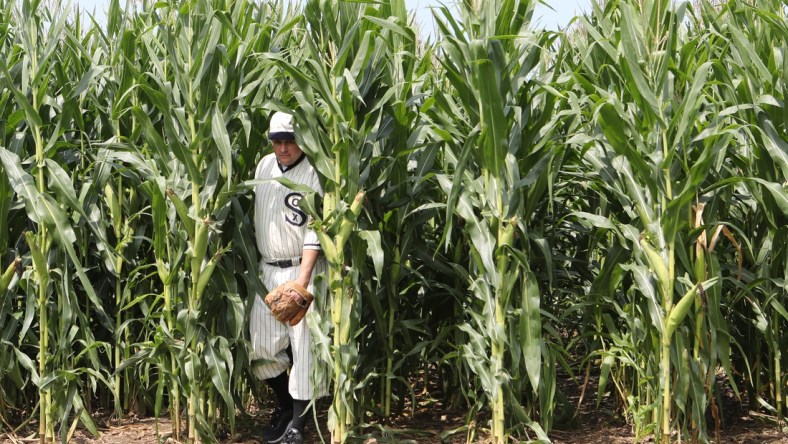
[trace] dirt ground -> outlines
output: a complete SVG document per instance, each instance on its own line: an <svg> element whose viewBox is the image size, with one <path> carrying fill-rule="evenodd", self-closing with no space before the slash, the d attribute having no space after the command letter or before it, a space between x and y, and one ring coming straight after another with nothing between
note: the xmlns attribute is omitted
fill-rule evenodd
<svg viewBox="0 0 788 444"><path fill-rule="evenodd" d="M463 429L462 417L443 414L436 412L431 413L423 412L412 419L402 422L401 426L392 424L389 428L383 428L371 434L377 436L352 441L360 444L393 443L466 443L466 432L459 432L441 440L440 434L448 430ZM162 440L157 440L156 422L152 417L135 420L127 420L120 424L112 425L105 424L100 428L101 436L95 440L82 430L77 430L70 443L77 444L145 444L150 443L177 444L171 437L172 433L170 419L159 419L158 425ZM619 425L601 423L595 425L591 424L579 425L575 428L566 430L554 430L549 434L553 444L590 444L594 443L617 444L628 444L637 442L628 427ZM756 419L751 419L722 432L720 443L731 444L767 444L788 443L788 434L781 432L777 426L769 422ZM261 442L255 437L266 423L268 412L264 411L254 416L239 421L235 435L221 440L222 444L257 444ZM39 442L33 435L11 437L0 434L0 444L17 444ZM322 441L313 428L308 431L305 442L310 443L318 443ZM481 431L473 443L489 443L485 433ZM322 430L323 438L327 443L329 438L326 430ZM652 443L654 439L648 438L639 442Z"/></svg>
<svg viewBox="0 0 788 444"><path fill-rule="evenodd" d="M371 428L368 437L351 441L360 444L395 443L444 443L455 444L468 442L461 412L448 412L425 406L411 418L399 418L386 427ZM637 442L654 443L652 437L636 442L629 427L606 419L604 412L597 411L578 416L571 427L558 428L549 434L553 444L628 444ZM146 444L151 443L178 444L172 437L171 422L165 418L158 421L161 440L157 439L155 418L131 418L118 423L101 423L99 439L94 439L85 432L77 429L71 443L76 444ZM720 444L788 444L788 433L782 432L771 420L755 413L738 420L735 426L722 430ZM262 442L255 438L267 421L271 409L264 409L252 415L238 419L235 435L221 439L221 444L258 444ZM33 435L9 437L0 433L0 444L18 444L39 442ZM307 433L305 443L320 443L321 439L313 426ZM490 443L485 432L481 430L471 442L481 444ZM457 433L441 438L441 433L458 429ZM329 439L328 430L321 431L326 443ZM321 423L325 424L324 415L320 415Z"/></svg>
<svg viewBox="0 0 788 444"><path fill-rule="evenodd" d="M419 403L415 410L406 408L404 413L395 417L386 424L371 423L366 429L367 435L349 442L356 444L399 443L405 444L422 443L438 443L455 444L471 442L481 444L490 444L483 418L479 418L479 426L472 434L464 425L466 412L449 410L437 397L427 394L418 398ZM613 399L604 399L598 407L593 395L587 395L579 402L582 390L573 383L559 388L566 394L566 404L578 407L574 411L558 420L549 435L553 444L611 444L654 443L653 437L636 440L630 427L614 414ZM727 399L728 407L728 420L720 429L719 442L715 438L714 426L709 427L710 439L721 444L788 444L788 428L778 426L774 417L748 411L737 399ZM96 440L83 430L77 430L71 440L72 444L179 444L172 437L172 427L168 418L158 419L159 439L156 432L157 421L153 418L128 417L120 421L110 421L105 418L96 418L100 428L100 437ZM252 405L247 414L238 417L234 434L220 437L221 444L260 444L257 437L267 422L272 409L269 404L258 408ZM318 421L322 429L319 434L313 425L307 431L305 443L329 442L329 434L325 424L328 404L318 406ZM24 444L38 442L33 430L10 437L0 428L0 444ZM524 436L520 441L514 440L510 442L529 442Z"/></svg>

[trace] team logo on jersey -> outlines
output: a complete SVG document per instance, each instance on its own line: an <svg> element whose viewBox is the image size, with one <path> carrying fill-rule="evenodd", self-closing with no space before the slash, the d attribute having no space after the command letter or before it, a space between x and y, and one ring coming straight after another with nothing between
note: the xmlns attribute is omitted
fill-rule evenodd
<svg viewBox="0 0 788 444"><path fill-rule="evenodd" d="M297 206L303 196L299 193L290 193L285 198L285 206L293 212L289 214L285 214L285 220L292 225L302 227L307 221L307 215Z"/></svg>

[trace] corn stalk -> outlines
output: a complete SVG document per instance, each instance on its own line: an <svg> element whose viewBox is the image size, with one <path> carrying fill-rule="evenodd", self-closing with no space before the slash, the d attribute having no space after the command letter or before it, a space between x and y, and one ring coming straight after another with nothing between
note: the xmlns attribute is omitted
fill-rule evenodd
<svg viewBox="0 0 788 444"><path fill-rule="evenodd" d="M689 225L692 204L716 199L708 191L730 183L720 162L740 130L724 118L723 107L716 99L718 91L708 80L716 72L717 64L704 49L689 56L677 38L687 10L686 3L673 6L666 2L627 2L623 1L595 7L595 16L584 24L590 41L596 43L584 52L585 64L579 72L591 73L596 65L600 69L592 75L577 76L578 84L595 104L592 119L601 131L596 141L602 148L587 151L586 159L599 176L610 199L619 200L621 208L632 207L635 211L628 215L579 215L584 221L603 229L612 229L622 244L632 243L637 249L636 263L624 266L631 272L643 299L642 306L652 326L647 330L659 347L658 373L643 376L659 383L641 395L641 405L649 405L651 393L656 393L660 408L654 417L661 442L668 442L677 427L682 433L688 425L698 437L705 439L705 413L716 367L731 370L726 323L712 301L719 300L719 290L712 287L722 276L707 273L705 251L692 252L695 246L687 240L699 234L689 232L700 225ZM700 28L694 38L703 39L713 48L717 38ZM695 322L693 335L683 326L688 318ZM613 360L604 360L603 374L609 370ZM615 85L613 94L599 83ZM707 329L713 332L710 337L696 333ZM683 277L686 272L695 279L689 282ZM646 366L653 371L657 368L657 362ZM684 352L685 346L693 350L692 356ZM611 34L619 40L610 43Z"/></svg>
<svg viewBox="0 0 788 444"><path fill-rule="evenodd" d="M550 407L551 401L554 368L542 336L541 289L531 265L534 260L529 241L539 235L529 232L533 211L549 193L548 185L560 158L559 149L552 138L562 118L553 114L558 97L539 85L555 83L558 74L548 66L539 66L543 52L555 36L528 30L534 3L519 1L494 1L483 4L468 2L460 9L462 22L458 22L446 7L438 24L444 36L442 48L446 56L441 62L449 80L453 97L441 99L442 118L433 116L433 121L453 121L446 116L463 115L447 131L460 137L445 140L444 170L452 173L437 176L447 196L446 225L449 233L456 218L460 219L471 242L468 270L469 288L477 301L467 324L459 326L468 338L462 349L464 360L477 376L486 394L492 417L491 438L494 443L508 442L512 424L526 425L544 440L551 423ZM506 417L518 419L508 425ZM447 248L452 240L445 238Z"/></svg>
<svg viewBox="0 0 788 444"><path fill-rule="evenodd" d="M25 236L33 261L36 285L26 286L26 291L36 293L39 333L38 368L33 368L25 358L21 363L33 374L31 378L39 388L39 438L42 442L54 439L56 423L61 422L60 437L62 441L72 434L78 419L95 434L96 427L86 410L79 389L81 376L86 376L88 382L105 381L96 350L102 343L93 339L87 326L93 316L111 332L112 326L83 266L89 246L79 241L79 234L86 231L93 233L99 248L105 247L104 238L97 225L87 217L88 206L77 194L68 170L77 171L83 164L68 164L62 154L77 151L67 131L81 102L72 99L78 95L74 90L54 88L61 75L75 75L64 68L80 56L70 50L55 52L62 42L74 34L66 24L67 13L60 8L44 12L37 2L24 2L14 12L14 21L23 25L18 34L19 58L5 58L1 68L3 90L12 93L23 117L15 122L19 142L1 150L0 155L5 171L29 218L35 225L35 232L27 232ZM88 314L73 310L77 306L75 286L71 281L71 275L76 275L91 309ZM85 348L67 333L78 326L85 329ZM20 156L31 156L34 161L30 171L24 170ZM80 359L89 359L93 368L79 367ZM76 420L69 424L65 421L75 412ZM59 100L64 102L64 106L52 108ZM74 347L82 350L77 353L67 353ZM45 20L50 24L45 28L38 25ZM24 324L21 338L30 324Z"/></svg>
<svg viewBox="0 0 788 444"><path fill-rule="evenodd" d="M309 320L312 333L318 344L320 356L328 362L334 382L333 404L330 413L332 442L344 442L362 417L361 405L356 402L358 349L357 338L362 300L374 295L361 296L359 276L368 257L373 260L377 277L382 278L383 251L380 244L381 234L375 229L361 230L362 212L370 189L378 193L378 188L385 185L391 159L402 146L393 147L386 137L398 115L392 113L393 105L403 106L408 97L406 71L409 63L400 58L401 51L415 51L415 31L406 27L404 3L400 1L372 3L341 2L334 4L309 0L303 9L307 32L303 52L284 58L277 57L278 64L291 76L294 86L294 111L298 125L297 140L318 172L324 192L321 212L313 203L309 211L316 216L315 225L329 266L327 275L328 297L326 301L331 311L330 323L318 318ZM388 354L386 368L387 376L393 367L393 344L385 349ZM392 388L384 385L381 391L385 411L389 411L387 398ZM396 129L402 142L407 129ZM389 317L388 329L393 328L393 320ZM318 110L316 103L326 104Z"/></svg>

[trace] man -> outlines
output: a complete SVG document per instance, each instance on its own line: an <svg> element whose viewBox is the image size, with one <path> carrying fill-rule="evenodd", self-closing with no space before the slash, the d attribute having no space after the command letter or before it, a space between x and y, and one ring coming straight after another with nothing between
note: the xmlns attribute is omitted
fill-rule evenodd
<svg viewBox="0 0 788 444"><path fill-rule="evenodd" d="M264 285L270 290L288 281L294 281L310 292L319 296L314 290L313 276L326 271L325 258L320 256L320 245L316 235L307 225L307 215L297 206L303 195L274 180L281 177L321 192L317 175L295 140L293 116L277 111L271 118L268 137L273 146L273 153L264 157L257 166L255 177L266 181L255 187L254 220L256 240L261 254L260 271ZM301 320L294 326L277 320L259 294L254 300L250 322L252 349L253 372L258 377L265 380L274 392L277 402L269 427L263 433L264 441L270 443L301 444L308 416L307 407L312 397L327 396L327 387L324 382L314 387L310 377L314 359L310 350L310 333L305 321Z"/></svg>

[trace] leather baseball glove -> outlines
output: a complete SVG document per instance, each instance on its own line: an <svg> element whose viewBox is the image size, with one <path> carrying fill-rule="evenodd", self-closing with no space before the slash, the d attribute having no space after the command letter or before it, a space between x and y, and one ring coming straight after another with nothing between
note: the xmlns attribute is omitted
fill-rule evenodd
<svg viewBox="0 0 788 444"><path fill-rule="evenodd" d="M314 296L302 286L294 281L288 281L275 288L267 294L264 300L271 312L278 321L294 326L298 324L304 317L308 309L314 298Z"/></svg>

